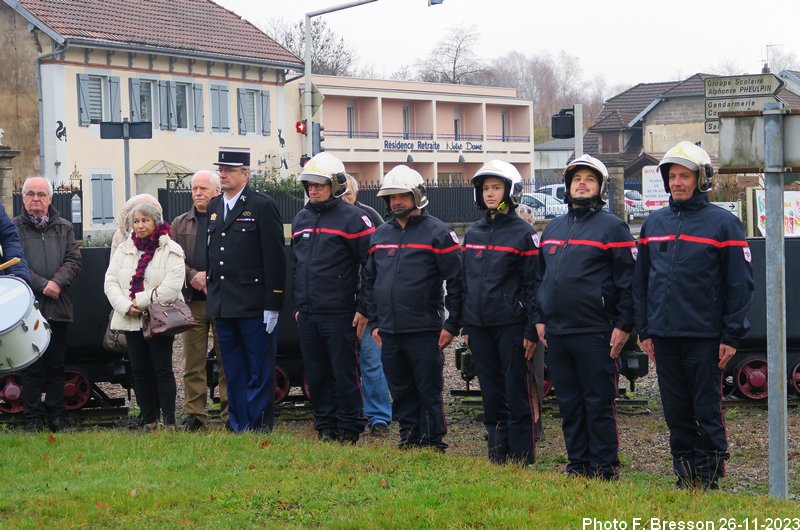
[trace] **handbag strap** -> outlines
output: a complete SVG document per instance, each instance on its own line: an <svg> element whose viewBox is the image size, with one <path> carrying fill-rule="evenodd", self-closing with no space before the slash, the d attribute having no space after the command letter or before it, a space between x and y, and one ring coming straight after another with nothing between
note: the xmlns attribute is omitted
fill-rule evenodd
<svg viewBox="0 0 800 530"><path fill-rule="evenodd" d="M153 298L156 294L157 296L157 286L156 289L155 287L151 293L150 299L150 303L152 303L154 302Z"/></svg>

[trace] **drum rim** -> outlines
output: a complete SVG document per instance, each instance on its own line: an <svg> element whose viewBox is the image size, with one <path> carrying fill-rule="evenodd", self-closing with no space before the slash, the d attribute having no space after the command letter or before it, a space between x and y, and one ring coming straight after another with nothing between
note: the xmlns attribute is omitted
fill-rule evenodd
<svg viewBox="0 0 800 530"><path fill-rule="evenodd" d="M25 287L29 294L28 306L26 311L22 314L20 319L13 324L0 330L0 335L4 334L14 329L18 326L29 316L34 305L35 299L34 293L28 284L23 280L14 276L0 276L0 283L7 280L12 280L19 283Z"/></svg>

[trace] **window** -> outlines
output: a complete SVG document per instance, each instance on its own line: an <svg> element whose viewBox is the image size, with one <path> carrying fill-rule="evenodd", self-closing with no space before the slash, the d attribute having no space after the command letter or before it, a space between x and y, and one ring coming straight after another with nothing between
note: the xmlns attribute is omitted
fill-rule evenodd
<svg viewBox="0 0 800 530"><path fill-rule="evenodd" d="M149 80L133 79L129 79L130 91L130 118L131 122L153 122L153 82Z"/></svg>
<svg viewBox="0 0 800 530"><path fill-rule="evenodd" d="M228 87L223 85L210 85L211 102L212 124L212 132L230 132L229 115Z"/></svg>
<svg viewBox="0 0 800 530"><path fill-rule="evenodd" d="M501 141L505 142L509 142L508 132L507 111L501 111Z"/></svg>
<svg viewBox="0 0 800 530"><path fill-rule="evenodd" d="M197 84L181 83L170 81L158 81L159 112L159 125L162 130L188 129L192 126L195 131L202 131L204 118L202 99L202 85Z"/></svg>
<svg viewBox="0 0 800 530"><path fill-rule="evenodd" d="M347 123L348 137L353 138L355 133L357 129L356 110L354 102L349 102L347 109Z"/></svg>
<svg viewBox="0 0 800 530"><path fill-rule="evenodd" d="M601 152L606 153L620 153L619 140L619 133L615 131L612 132L602 132L600 135L601 148Z"/></svg>
<svg viewBox="0 0 800 530"><path fill-rule="evenodd" d="M237 90L237 99L239 130L239 134L255 133L259 132L265 136L271 134L270 101L270 92L241 88Z"/></svg>
<svg viewBox="0 0 800 530"><path fill-rule="evenodd" d="M119 77L99 76L83 74L77 74L79 126L87 126L94 124L98 124L102 121L111 121L122 122L121 115Z"/></svg>
<svg viewBox="0 0 800 530"><path fill-rule="evenodd" d="M115 223L113 208L113 176L109 173L92 173L91 178L92 218L93 223L100 224Z"/></svg>
<svg viewBox="0 0 800 530"><path fill-rule="evenodd" d="M403 117L402 115L403 122L403 139L410 139L411 120L410 111L409 105L403 105Z"/></svg>
<svg viewBox="0 0 800 530"><path fill-rule="evenodd" d="M189 117L191 114L190 105L191 107L191 102L190 85L183 83L175 83L175 94L176 104L175 108L176 120L176 127L179 129L189 129Z"/></svg>
<svg viewBox="0 0 800 530"><path fill-rule="evenodd" d="M457 141L461 139L462 133L462 129L461 120L460 118L456 118L455 120L454 118L454 140L456 140Z"/></svg>

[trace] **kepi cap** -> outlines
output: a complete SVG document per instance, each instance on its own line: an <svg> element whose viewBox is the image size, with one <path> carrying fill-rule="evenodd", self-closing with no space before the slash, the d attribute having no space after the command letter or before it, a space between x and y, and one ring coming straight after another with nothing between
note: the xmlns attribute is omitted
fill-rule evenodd
<svg viewBox="0 0 800 530"><path fill-rule="evenodd" d="M224 147L220 147L218 153L218 161L214 163L214 165L221 166L230 166L239 167L243 166L248 167L250 166L250 148Z"/></svg>

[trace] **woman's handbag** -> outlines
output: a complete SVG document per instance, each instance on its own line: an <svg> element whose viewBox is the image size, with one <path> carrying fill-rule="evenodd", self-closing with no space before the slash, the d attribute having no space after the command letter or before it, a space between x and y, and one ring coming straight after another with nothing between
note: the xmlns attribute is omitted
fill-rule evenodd
<svg viewBox="0 0 800 530"><path fill-rule="evenodd" d="M124 354L127 352L126 341L126 337L124 331L114 330L111 329L111 321L114 314L113 308L108 319L107 327L103 339L103 347L108 351L119 354Z"/></svg>
<svg viewBox="0 0 800 530"><path fill-rule="evenodd" d="M142 329L145 340L150 340L157 336L173 336L183 332L193 327L196 323L187 304L183 301L179 299L168 305L164 305L159 302L153 302L153 296L157 295L155 289L151 295L151 303L144 309L142 317Z"/></svg>

